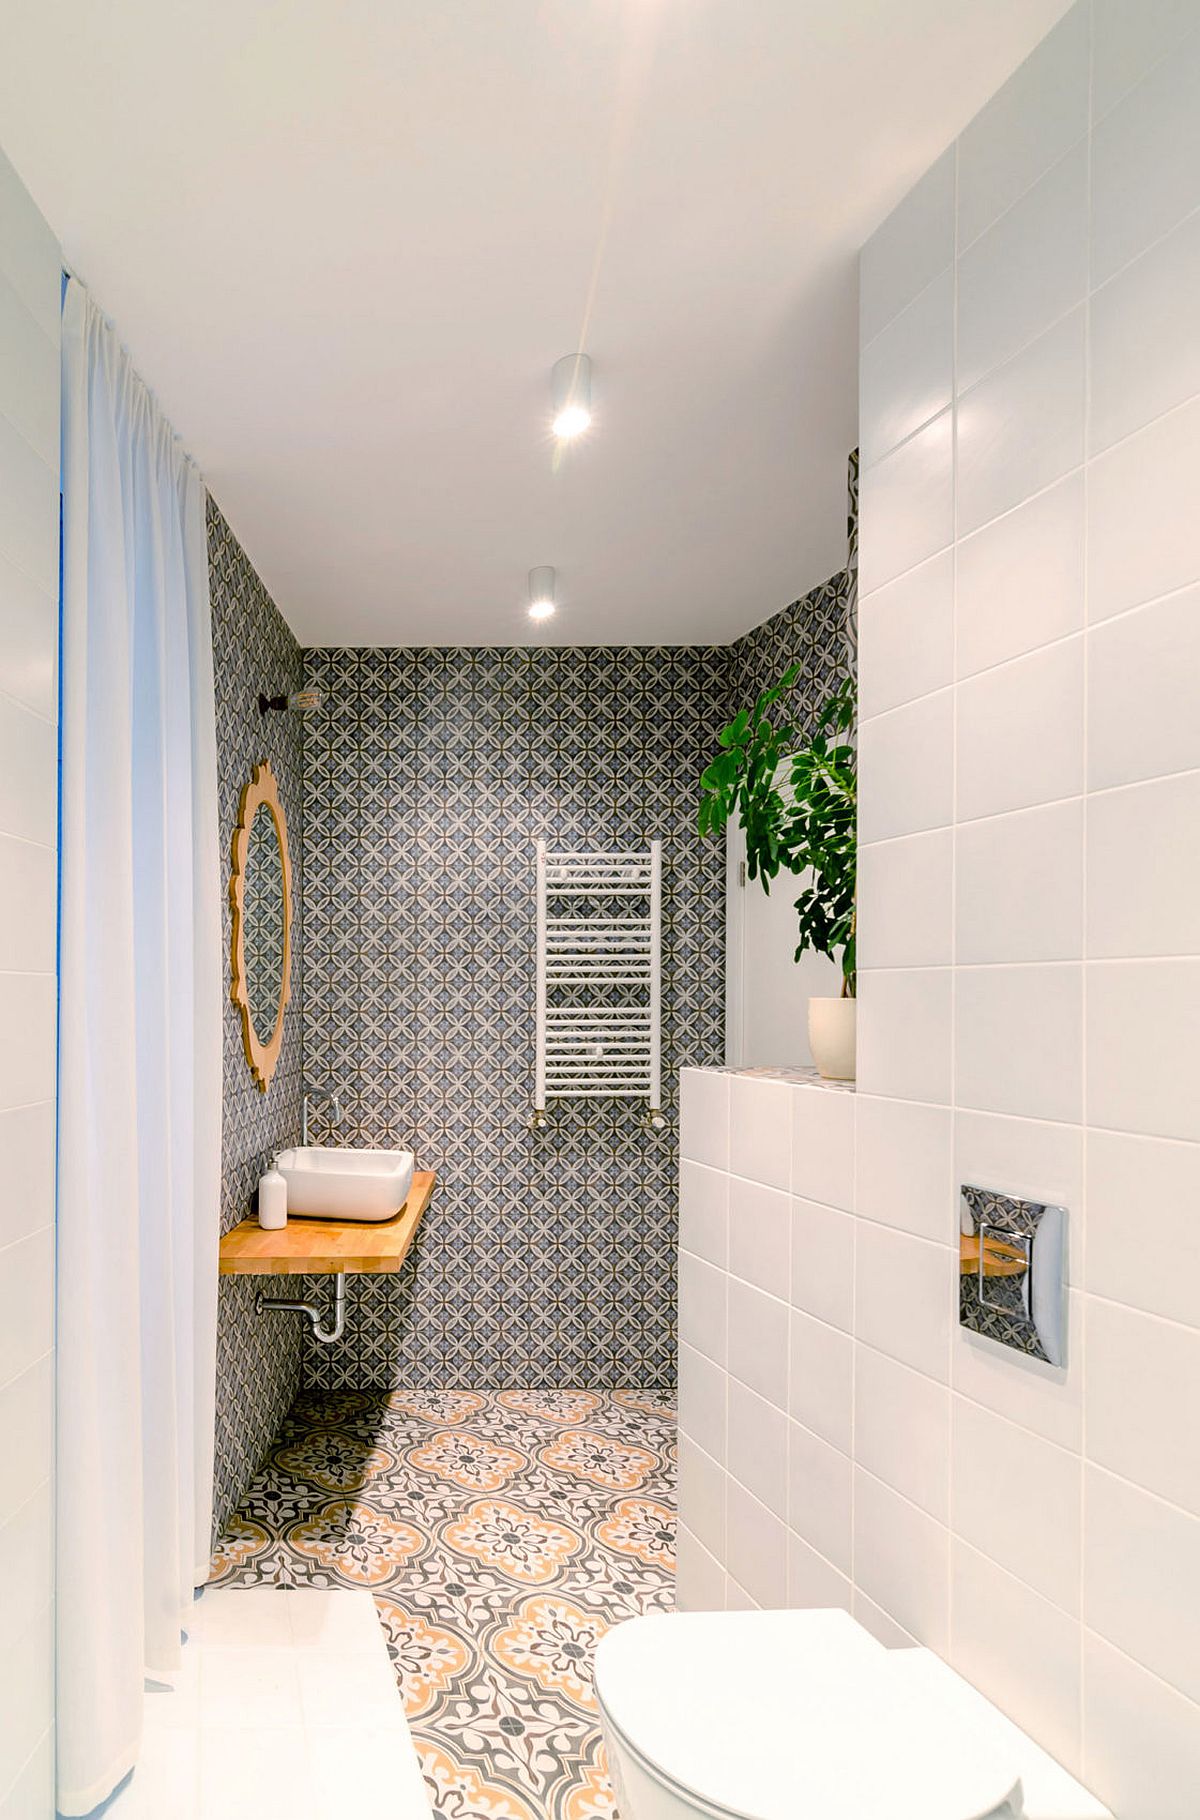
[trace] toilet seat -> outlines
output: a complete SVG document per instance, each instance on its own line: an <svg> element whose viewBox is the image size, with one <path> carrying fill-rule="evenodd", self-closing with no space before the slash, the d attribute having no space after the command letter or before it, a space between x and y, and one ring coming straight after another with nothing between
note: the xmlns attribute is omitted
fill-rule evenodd
<svg viewBox="0 0 1200 1820"><path fill-rule="evenodd" d="M900 1652L887 1652L843 1611L808 1611L663 1614L631 1620L608 1633L597 1650L594 1685L611 1754L624 1752L661 1789L677 1798L680 1812L727 1820L1011 1820L1020 1815L1020 1773L1013 1756L986 1733L888 1667Z"/></svg>

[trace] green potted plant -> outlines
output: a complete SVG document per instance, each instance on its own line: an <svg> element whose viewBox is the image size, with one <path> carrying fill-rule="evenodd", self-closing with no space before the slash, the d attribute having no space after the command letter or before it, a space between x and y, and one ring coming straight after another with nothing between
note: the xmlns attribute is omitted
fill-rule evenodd
<svg viewBox="0 0 1200 1820"><path fill-rule="evenodd" d="M719 735L719 752L701 775L700 832L718 833L735 815L745 833L747 878L759 880L765 893L781 870L806 878L796 904L799 932L795 960L810 950L830 958L842 968L841 996L809 999L808 1022L810 1046L816 1066L827 1079L854 1079L855 1063L856 752L851 740L855 711L854 685L846 680L827 698L811 735L803 736L789 720L786 700L803 673L797 664L730 722Z"/></svg>

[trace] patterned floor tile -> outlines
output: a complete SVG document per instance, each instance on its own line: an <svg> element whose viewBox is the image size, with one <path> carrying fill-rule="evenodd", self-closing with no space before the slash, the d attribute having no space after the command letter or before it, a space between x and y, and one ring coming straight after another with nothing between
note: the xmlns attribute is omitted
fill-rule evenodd
<svg viewBox="0 0 1200 1820"><path fill-rule="evenodd" d="M224 1585L299 1584L369 1588L375 1596L436 1820L613 1820L614 1812L591 1683L592 1653L608 1627L626 1617L674 1607L675 1413L671 1400L657 1392L435 1390L381 1394L345 1390L302 1394L216 1547L213 1578Z"/></svg>

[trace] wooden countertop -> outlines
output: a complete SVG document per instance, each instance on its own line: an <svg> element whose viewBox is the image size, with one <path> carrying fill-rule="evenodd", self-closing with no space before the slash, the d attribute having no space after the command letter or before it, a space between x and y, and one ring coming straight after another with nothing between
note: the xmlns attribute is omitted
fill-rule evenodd
<svg viewBox="0 0 1200 1820"><path fill-rule="evenodd" d="M269 1275L395 1273L402 1267L433 1192L437 1175L428 1171L416 1171L405 1207L390 1220L373 1223L291 1218L282 1230L263 1230L255 1220L244 1220L220 1240L219 1271L222 1275Z"/></svg>

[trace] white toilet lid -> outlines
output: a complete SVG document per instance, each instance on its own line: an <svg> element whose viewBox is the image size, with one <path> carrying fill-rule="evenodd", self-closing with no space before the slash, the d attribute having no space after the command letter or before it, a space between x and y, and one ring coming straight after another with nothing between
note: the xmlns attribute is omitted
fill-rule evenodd
<svg viewBox="0 0 1200 1820"><path fill-rule="evenodd" d="M984 1820L1021 1812L1007 1803L1020 1787L1013 1756L978 1726L972 1726L887 1666L900 1652L887 1652L843 1611L663 1614L628 1621L608 1633L597 1650L595 1688L605 1719L652 1774L711 1808L750 1820L929 1820Z"/></svg>

